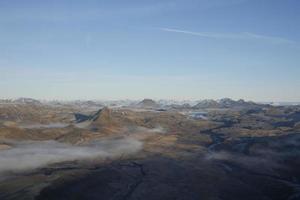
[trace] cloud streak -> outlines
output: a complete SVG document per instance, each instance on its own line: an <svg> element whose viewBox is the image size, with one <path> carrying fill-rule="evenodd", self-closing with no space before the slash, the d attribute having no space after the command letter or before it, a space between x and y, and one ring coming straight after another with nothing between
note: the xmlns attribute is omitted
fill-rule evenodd
<svg viewBox="0 0 300 200"><path fill-rule="evenodd" d="M230 39L249 40L259 40L268 42L276 44L291 44L296 43L293 41L285 38L279 37L262 35L248 32L236 33L224 33L204 32L195 32L186 30L169 28L160 28L161 31L167 32L178 33L196 36L205 38L218 39Z"/></svg>

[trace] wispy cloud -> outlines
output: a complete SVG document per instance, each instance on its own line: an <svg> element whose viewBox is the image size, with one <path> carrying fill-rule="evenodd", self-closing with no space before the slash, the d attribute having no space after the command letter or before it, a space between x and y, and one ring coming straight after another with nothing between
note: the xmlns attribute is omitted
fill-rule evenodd
<svg viewBox="0 0 300 200"><path fill-rule="evenodd" d="M186 34L205 38L220 39L230 39L249 40L260 40L269 42L277 44L291 44L296 43L293 41L285 38L279 37L262 35L248 32L236 33L225 33L205 32L196 32L185 30L169 28L160 28L161 31Z"/></svg>

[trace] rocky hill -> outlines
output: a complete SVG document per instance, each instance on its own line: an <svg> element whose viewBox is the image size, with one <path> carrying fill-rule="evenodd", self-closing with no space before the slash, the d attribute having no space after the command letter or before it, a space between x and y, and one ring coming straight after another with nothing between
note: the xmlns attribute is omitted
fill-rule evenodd
<svg viewBox="0 0 300 200"><path fill-rule="evenodd" d="M144 108L158 108L161 106L153 100L151 99L145 99L143 100L137 104L137 107Z"/></svg>
<svg viewBox="0 0 300 200"><path fill-rule="evenodd" d="M257 108L265 106L265 105L258 104L250 101L245 101L241 99L236 101L229 98L224 98L217 101L218 100L204 100L192 107L195 109L206 109L217 108L221 109L228 108L237 108L246 109L253 108Z"/></svg>

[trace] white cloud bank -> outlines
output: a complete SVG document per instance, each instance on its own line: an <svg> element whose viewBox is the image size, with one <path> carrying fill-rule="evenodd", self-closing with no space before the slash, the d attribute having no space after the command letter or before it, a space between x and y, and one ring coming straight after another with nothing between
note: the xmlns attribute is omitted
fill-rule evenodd
<svg viewBox="0 0 300 200"><path fill-rule="evenodd" d="M56 142L57 141L38 141L14 142L10 144L13 148L5 150L0 151L0 173L11 172L16 172L20 171L33 169L45 166L49 164L67 161L88 159L97 158L113 158L128 154L132 154L138 152L142 147L142 142L134 139L128 138L123 139L105 140L95 142L86 146L76 146L68 144Z"/></svg>

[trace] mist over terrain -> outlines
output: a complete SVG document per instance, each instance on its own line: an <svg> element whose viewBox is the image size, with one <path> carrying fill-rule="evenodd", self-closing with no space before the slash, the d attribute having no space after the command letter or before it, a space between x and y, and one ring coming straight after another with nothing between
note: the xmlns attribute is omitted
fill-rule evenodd
<svg viewBox="0 0 300 200"><path fill-rule="evenodd" d="M60 123L51 123L49 124L23 124L18 127L28 129L34 129L49 128L63 128L68 126L68 124Z"/></svg>
<svg viewBox="0 0 300 200"><path fill-rule="evenodd" d="M0 174L6 172L16 172L25 170L29 170L55 163L67 161L91 159L95 158L100 159L114 158L138 152L142 147L142 142L131 138L124 138L122 139L109 139L98 141L94 141L90 144L78 146L73 145L59 142L53 140L49 141L12 141L5 143L12 147L2 151L0 151Z"/></svg>

